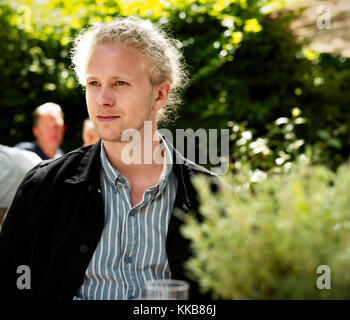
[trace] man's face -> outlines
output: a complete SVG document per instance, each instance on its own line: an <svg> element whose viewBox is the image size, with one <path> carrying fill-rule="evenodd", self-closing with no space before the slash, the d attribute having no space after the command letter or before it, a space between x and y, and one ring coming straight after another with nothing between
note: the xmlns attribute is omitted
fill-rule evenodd
<svg viewBox="0 0 350 320"><path fill-rule="evenodd" d="M41 114L38 119L36 124L33 128L33 133L39 143L48 147L53 148L58 148L62 141L63 137L64 129L64 125L57 118L52 115L48 114Z"/></svg>
<svg viewBox="0 0 350 320"><path fill-rule="evenodd" d="M144 55L135 49L118 44L100 44L93 48L87 65L86 74L86 96L88 111L90 118L93 122L98 134L103 140L108 141L120 142L122 133L126 129L132 128L142 132L145 120L150 120L155 122L156 111L152 110L156 93L150 81L147 61Z"/></svg>

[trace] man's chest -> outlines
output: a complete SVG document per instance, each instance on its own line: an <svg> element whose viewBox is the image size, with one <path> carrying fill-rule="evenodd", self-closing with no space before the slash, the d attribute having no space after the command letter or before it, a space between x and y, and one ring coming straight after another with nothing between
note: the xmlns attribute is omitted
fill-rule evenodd
<svg viewBox="0 0 350 320"><path fill-rule="evenodd" d="M130 201L133 207L137 205L142 201L143 197L154 190L153 186L157 184L151 181L143 180L129 180L129 191Z"/></svg>
<svg viewBox="0 0 350 320"><path fill-rule="evenodd" d="M146 189L136 190L131 189L130 192L130 199L132 206L133 207L134 207L140 203L142 201L145 190Z"/></svg>

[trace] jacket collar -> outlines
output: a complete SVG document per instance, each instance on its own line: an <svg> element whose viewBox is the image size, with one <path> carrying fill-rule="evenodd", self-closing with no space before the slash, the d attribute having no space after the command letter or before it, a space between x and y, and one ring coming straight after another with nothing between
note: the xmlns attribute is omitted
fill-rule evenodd
<svg viewBox="0 0 350 320"><path fill-rule="evenodd" d="M81 148L76 151L84 154L83 158L80 161L74 175L66 179L65 182L72 184L77 184L89 182L94 181L97 177L97 181L99 181L99 176L100 172L99 172L101 164L100 161L100 154L101 138L99 141L91 146Z"/></svg>

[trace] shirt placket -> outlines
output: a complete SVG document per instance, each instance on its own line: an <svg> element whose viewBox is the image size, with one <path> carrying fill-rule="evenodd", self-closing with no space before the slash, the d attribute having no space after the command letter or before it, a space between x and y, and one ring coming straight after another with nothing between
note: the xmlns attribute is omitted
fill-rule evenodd
<svg viewBox="0 0 350 320"><path fill-rule="evenodd" d="M127 210L125 222L126 226L125 227L127 232L126 237L127 241L126 241L124 253L123 257L124 261L124 265L123 266L126 279L125 288L126 286L126 297L129 299L133 299L140 295L141 292L138 292L137 287L133 286L127 286L126 283L131 284L131 283L136 284L138 280L136 272L137 268L136 263L137 265L136 254L140 235L135 231L138 227L138 222L137 215L142 213L139 211L144 207L149 205L152 200L154 196L155 191L158 191L158 185L157 187L148 189L146 190L141 202L137 206L133 207L129 206L128 210Z"/></svg>
<svg viewBox="0 0 350 320"><path fill-rule="evenodd" d="M126 210L125 211L126 217L125 215L124 223L125 233L123 238L124 242L122 249L122 257L123 261L122 265L123 269L124 281L125 297L128 299L132 299L136 297L132 293L136 291L135 285L137 281L137 276L135 270L137 244L139 241L139 234L135 231L137 228L137 214L140 208L143 204L143 202L136 207L132 207L130 199L130 190L127 182L120 178L116 185L120 188L120 194L123 199Z"/></svg>

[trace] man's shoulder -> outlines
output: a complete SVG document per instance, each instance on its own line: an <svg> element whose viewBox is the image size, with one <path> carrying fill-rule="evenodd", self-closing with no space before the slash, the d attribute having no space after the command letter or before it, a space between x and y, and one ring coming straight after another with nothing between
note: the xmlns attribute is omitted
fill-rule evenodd
<svg viewBox="0 0 350 320"><path fill-rule="evenodd" d="M171 154L171 158L172 162L176 165L184 166L189 172L191 174L204 174L208 176L217 177L217 174L196 163L183 155L180 151L175 148L170 138L169 141L166 136L162 136L162 139L165 143L168 149Z"/></svg>
<svg viewBox="0 0 350 320"><path fill-rule="evenodd" d="M13 147L4 146L0 145L0 156L1 162L3 167L9 170L18 170L21 172L26 172L42 161L42 159L33 152L26 150Z"/></svg>
<svg viewBox="0 0 350 320"><path fill-rule="evenodd" d="M56 156L59 157L65 154L65 153L61 148L57 148L56 152Z"/></svg>
<svg viewBox="0 0 350 320"><path fill-rule="evenodd" d="M220 188L224 188L233 191L232 186L226 182L224 178L220 175L198 164L186 158L184 158L185 160L184 164L189 168L192 174L192 176L195 176L200 174L205 176L209 181L211 186L212 191L215 192Z"/></svg>
<svg viewBox="0 0 350 320"><path fill-rule="evenodd" d="M46 168L46 170L50 170L56 168L73 161L81 158L86 154L86 150L81 149L83 148L79 148L72 151L57 158L52 159L44 160L38 165L38 168L41 169Z"/></svg>
<svg viewBox="0 0 350 320"><path fill-rule="evenodd" d="M53 159L44 160L42 161L27 173L25 180L27 183L33 180L37 182L49 176L52 178L55 175L63 175L67 172L74 174L74 168L78 168L80 162L86 154L89 148L79 148L72 151L57 158Z"/></svg>
<svg viewBox="0 0 350 320"><path fill-rule="evenodd" d="M186 158L184 158L184 165L188 168L195 174L204 174L208 176L217 177L218 177L218 175L212 171Z"/></svg>
<svg viewBox="0 0 350 320"><path fill-rule="evenodd" d="M203 175L210 180L212 187L213 185L213 190L217 190L218 185L222 184L227 186L227 183L223 180L221 176L214 172L204 167L185 157L182 153L175 149L173 145L167 138L163 136L162 137L166 143L172 154L172 160L175 165L174 169L176 177L181 179L184 178L186 183L192 182L188 180L188 178L192 179L195 176L199 175ZM178 168L185 168L184 176Z"/></svg>
<svg viewBox="0 0 350 320"><path fill-rule="evenodd" d="M25 141L23 142L19 142L19 143L15 145L15 147L20 149L32 151L35 150L35 141Z"/></svg>

